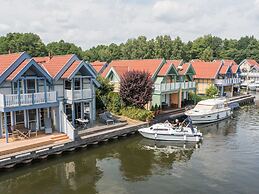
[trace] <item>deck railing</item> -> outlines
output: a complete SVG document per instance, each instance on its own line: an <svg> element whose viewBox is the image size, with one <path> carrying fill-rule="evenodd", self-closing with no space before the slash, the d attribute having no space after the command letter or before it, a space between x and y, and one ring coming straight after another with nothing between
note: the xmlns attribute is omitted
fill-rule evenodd
<svg viewBox="0 0 259 194"><path fill-rule="evenodd" d="M70 100L80 100L92 98L92 93L91 89L84 89L82 90L73 90L75 91L69 90L65 90L65 99Z"/></svg>
<svg viewBox="0 0 259 194"><path fill-rule="evenodd" d="M62 122L62 126L61 126L64 132L66 133L70 140L74 141L75 139L76 134L76 130L73 126L69 121L67 118L67 116L62 110L61 112Z"/></svg>
<svg viewBox="0 0 259 194"><path fill-rule="evenodd" d="M185 89L191 89L196 87L195 82L174 82L170 83L166 83L158 84L154 84L155 90L155 91L160 92L167 92L179 90L180 88Z"/></svg>
<svg viewBox="0 0 259 194"><path fill-rule="evenodd" d="M40 104L57 102L56 91L51 91L53 92L46 92L46 95L44 92L36 93L15 94L8 94L6 95L0 94L0 107L7 107L26 106Z"/></svg>
<svg viewBox="0 0 259 194"><path fill-rule="evenodd" d="M227 78L223 79L216 79L215 82L216 85L226 85L224 86L235 84L240 84L241 82L241 78Z"/></svg>

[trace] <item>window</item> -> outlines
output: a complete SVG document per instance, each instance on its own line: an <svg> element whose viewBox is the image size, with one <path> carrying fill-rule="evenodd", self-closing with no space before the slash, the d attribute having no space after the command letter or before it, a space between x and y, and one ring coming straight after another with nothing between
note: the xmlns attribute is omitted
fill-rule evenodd
<svg viewBox="0 0 259 194"><path fill-rule="evenodd" d="M28 79L27 82L27 93L35 93L36 92L36 88L35 85L36 87L35 80L36 79Z"/></svg>
<svg viewBox="0 0 259 194"><path fill-rule="evenodd" d="M16 116L16 124L24 124L24 111L17 111L15 112Z"/></svg>
<svg viewBox="0 0 259 194"><path fill-rule="evenodd" d="M17 82L13 82L13 94L17 94L18 92L18 82L19 82L20 93L23 93L23 84L22 80L20 80Z"/></svg>
<svg viewBox="0 0 259 194"><path fill-rule="evenodd" d="M75 78L74 81L74 90L81 90L81 85L80 82L81 84L80 78Z"/></svg>
<svg viewBox="0 0 259 194"><path fill-rule="evenodd" d="M70 80L66 80L65 83L65 89L67 90L71 90L71 81Z"/></svg>

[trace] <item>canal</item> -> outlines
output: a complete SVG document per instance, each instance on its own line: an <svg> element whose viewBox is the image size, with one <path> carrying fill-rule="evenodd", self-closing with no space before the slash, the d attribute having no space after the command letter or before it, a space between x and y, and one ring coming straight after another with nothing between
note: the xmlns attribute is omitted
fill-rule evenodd
<svg viewBox="0 0 259 194"><path fill-rule="evenodd" d="M93 147L56 157L54 157L25 166L8 170L0 171L0 194L92 194L96 193L105 194L131 194L135 193L146 194L195 193L238 193L247 194L259 193L259 110L254 106L244 107L234 113L233 118L214 124L199 127L204 134L204 141L200 146L168 143L155 143L152 141L144 139L138 135L131 136L126 138L112 141Z"/></svg>

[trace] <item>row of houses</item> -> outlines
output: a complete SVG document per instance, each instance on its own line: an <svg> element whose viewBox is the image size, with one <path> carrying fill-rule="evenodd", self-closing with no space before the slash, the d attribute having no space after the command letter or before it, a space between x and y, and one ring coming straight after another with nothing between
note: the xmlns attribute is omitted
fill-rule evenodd
<svg viewBox="0 0 259 194"><path fill-rule="evenodd" d="M97 61L91 64L79 59L76 55L72 54L59 56L32 57L26 52L3 55L0 55L0 138L6 136L7 143L10 131L20 128L33 129L37 131L51 129L48 133L58 132L67 134L72 140L76 129L76 123L77 119L86 120L93 124L96 119L96 99L95 94L96 88L100 86L96 78L98 74L110 80L115 86L115 91L119 92L120 82L121 78L125 72L133 70L149 72L154 83L154 90L152 96L152 100L147 106L148 110L153 106L164 108L180 108L190 100L189 94L194 91L198 94L205 94L206 89L211 85L215 85L219 90L221 95L231 96L239 92L241 80L241 75L246 72L255 73L259 71L259 65L248 60L244 60L239 66L232 60L216 60L211 62L207 62L200 60L193 60L186 64L181 60L151 59L135 60L115 60L110 63L102 62Z"/></svg>
<svg viewBox="0 0 259 194"><path fill-rule="evenodd" d="M149 72L154 83L154 90L151 103L148 108L151 106L168 107L174 108L178 107L182 107L183 104L188 103L190 92L194 92L200 95L205 95L206 89L213 85L217 87L220 96L226 96L231 97L240 92L240 85L242 80L246 79L246 77L242 76L248 67L251 68L247 71L252 75L255 70L259 72L259 66L255 60L245 60L239 65L233 60L215 60L211 62L206 62L202 60L192 60L188 63L184 63L183 60L148 59L143 59L139 60L114 60L109 64L105 62L95 61L92 65L96 72L105 78L109 79L111 83L113 83L115 87L115 91L119 92L120 80L125 72L133 70L140 71L144 71ZM251 76L249 79L253 79ZM258 80L259 78L259 73L258 74Z"/></svg>
<svg viewBox="0 0 259 194"><path fill-rule="evenodd" d="M57 132L65 133L73 140L75 121L79 118L83 119L86 117L92 122L94 122L96 113L95 112L95 88L100 86L96 79L95 71L91 65L80 59L74 54L69 55L45 57L32 57L25 52L19 53L0 55L0 138L4 132L8 143L8 134L14 129L25 129L44 130L48 127L48 133Z"/></svg>

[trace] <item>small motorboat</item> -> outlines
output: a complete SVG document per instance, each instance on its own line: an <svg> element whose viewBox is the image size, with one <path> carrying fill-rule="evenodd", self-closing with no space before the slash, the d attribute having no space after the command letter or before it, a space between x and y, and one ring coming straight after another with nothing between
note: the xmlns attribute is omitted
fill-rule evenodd
<svg viewBox="0 0 259 194"><path fill-rule="evenodd" d="M192 122L195 124L199 124L216 122L217 121L222 120L231 116L232 114L231 108L229 107L228 106L227 100L224 98L220 98L216 99L213 99L203 100L199 102L198 103L194 108L185 112L185 115L191 118Z"/></svg>
<svg viewBox="0 0 259 194"><path fill-rule="evenodd" d="M197 130L197 127L193 127L191 122L189 118L187 118L187 119L178 125L179 124L174 125L167 121L163 123L158 123L146 128L142 128L138 130L140 134L146 138L155 140L170 141L179 141L194 142L198 142L202 140L202 134L201 132Z"/></svg>

